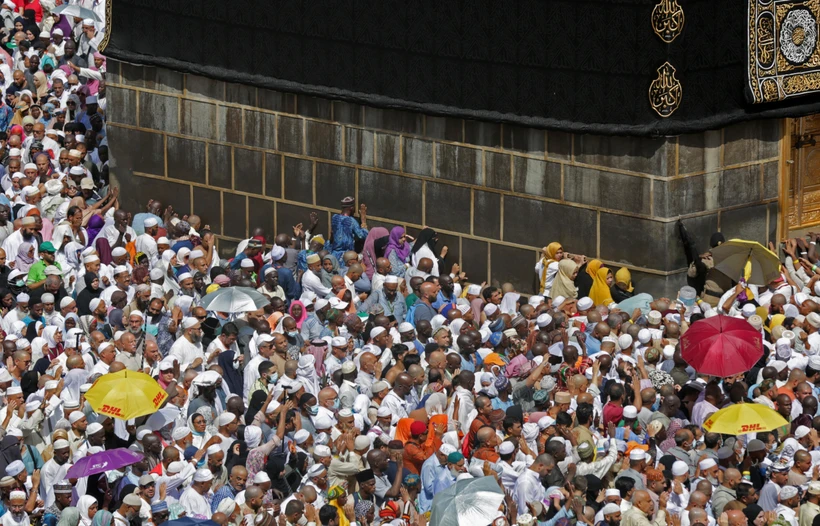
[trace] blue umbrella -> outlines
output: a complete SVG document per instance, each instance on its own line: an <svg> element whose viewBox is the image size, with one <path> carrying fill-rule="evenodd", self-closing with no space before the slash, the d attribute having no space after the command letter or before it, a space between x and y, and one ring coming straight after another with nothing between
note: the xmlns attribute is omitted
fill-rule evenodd
<svg viewBox="0 0 820 526"><path fill-rule="evenodd" d="M623 301L617 305L618 309L631 315L635 308L640 308L643 314L646 315L651 310L650 303L655 299L650 295L643 292Z"/></svg>

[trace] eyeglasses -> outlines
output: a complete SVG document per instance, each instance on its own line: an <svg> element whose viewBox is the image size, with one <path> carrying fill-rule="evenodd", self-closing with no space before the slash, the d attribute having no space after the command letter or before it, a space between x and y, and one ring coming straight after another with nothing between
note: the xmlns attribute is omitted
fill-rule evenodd
<svg viewBox="0 0 820 526"><path fill-rule="evenodd" d="M207 315L203 315L205 316L195 316L196 319L201 320L205 320L207 317Z"/></svg>

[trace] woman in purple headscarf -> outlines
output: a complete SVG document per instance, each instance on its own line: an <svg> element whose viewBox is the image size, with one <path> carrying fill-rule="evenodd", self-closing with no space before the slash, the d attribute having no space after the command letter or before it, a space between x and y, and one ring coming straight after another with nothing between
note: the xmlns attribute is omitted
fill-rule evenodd
<svg viewBox="0 0 820 526"><path fill-rule="evenodd" d="M406 235L404 227L397 226L392 228L387 246L385 250L385 257L391 262L391 269L390 274L400 277L404 276L406 267L404 266L408 261L412 246L407 240L413 241L413 237Z"/></svg>
<svg viewBox="0 0 820 526"><path fill-rule="evenodd" d="M382 227L375 227L370 230L365 240L362 255L362 261L365 267L365 273L371 280L376 268L376 260L383 256L389 237L389 233L387 229Z"/></svg>

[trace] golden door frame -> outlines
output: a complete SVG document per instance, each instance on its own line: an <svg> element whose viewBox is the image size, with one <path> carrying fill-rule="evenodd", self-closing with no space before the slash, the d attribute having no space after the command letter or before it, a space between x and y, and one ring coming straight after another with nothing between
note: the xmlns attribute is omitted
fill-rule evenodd
<svg viewBox="0 0 820 526"><path fill-rule="evenodd" d="M788 118L783 120L780 156L780 180L778 230L780 240L788 237L789 232L803 230L820 225L820 113L799 118ZM817 163L818 169L814 170L815 176L811 177L806 173L807 165Z"/></svg>

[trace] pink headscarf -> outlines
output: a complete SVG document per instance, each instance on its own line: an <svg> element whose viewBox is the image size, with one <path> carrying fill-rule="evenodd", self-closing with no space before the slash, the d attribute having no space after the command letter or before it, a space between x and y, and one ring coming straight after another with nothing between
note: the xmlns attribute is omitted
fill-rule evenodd
<svg viewBox="0 0 820 526"><path fill-rule="evenodd" d="M297 328L301 329L303 321L307 318L307 313L304 305L301 301L297 300L292 302L288 312L296 321ZM293 313L293 308L297 305L301 306L301 315L297 319Z"/></svg>
<svg viewBox="0 0 820 526"><path fill-rule="evenodd" d="M372 277L375 272L376 260L377 258L375 244L377 239L385 238L389 238L390 233L385 227L374 227L369 232L364 244L362 255L362 260L365 267L368 278L372 279Z"/></svg>
<svg viewBox="0 0 820 526"><path fill-rule="evenodd" d="M98 59L102 59L102 64L99 69L93 64L93 60L90 65L89 69L93 71L99 71L104 74L106 70L106 57L99 52L95 52L93 56ZM96 95L99 90L99 81L90 77L86 85L91 95Z"/></svg>

